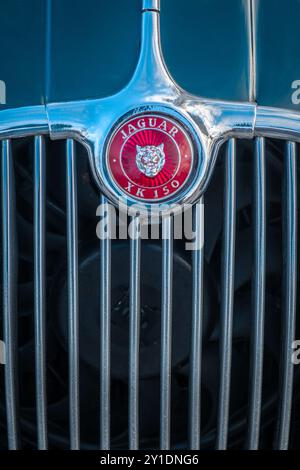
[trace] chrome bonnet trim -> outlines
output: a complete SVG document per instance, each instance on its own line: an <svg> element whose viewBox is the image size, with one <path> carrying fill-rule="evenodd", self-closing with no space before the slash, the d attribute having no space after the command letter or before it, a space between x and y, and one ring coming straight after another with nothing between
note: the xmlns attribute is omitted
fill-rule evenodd
<svg viewBox="0 0 300 470"><path fill-rule="evenodd" d="M263 137L300 142L300 112L283 108L268 107L256 105L249 103L211 100L203 101L201 110L198 110L198 119L194 119L200 124L201 118L207 131L207 139L212 142L220 140L224 142L231 138L246 138ZM76 114L72 115L67 108L77 105L77 111L81 106L92 106L96 109L99 100L88 100L80 102L67 102L45 105L38 105L0 110L0 139L10 139L49 134L52 139L67 139L73 136L88 147L91 145L85 140L88 133L86 129L90 128L88 118L85 126L76 130ZM60 127L56 127L54 116L62 115ZM151 104L148 109L163 109L163 105ZM65 113L70 115L70 120L62 121ZM51 111L49 116L50 107Z"/></svg>
<svg viewBox="0 0 300 470"><path fill-rule="evenodd" d="M257 106L255 126L255 135L278 139L291 140L298 142L300 142L300 112L285 109Z"/></svg>
<svg viewBox="0 0 300 470"><path fill-rule="evenodd" d="M193 133L198 142L198 148L202 156L202 161L197 173L197 179L191 191L187 191L184 197L181 197L180 203L194 202L204 193L209 182L220 146L231 138L246 138L263 137L300 142L300 112L284 109L260 106L255 104L249 103L204 100L186 95L186 101L181 103L180 109L170 103L166 106L163 102L137 106L128 113L133 115L142 110L164 112L188 124L192 125ZM82 101L23 107L0 111L0 140L10 139L49 134L51 139L74 139L84 145L88 151L93 172L97 182L105 195L115 203L121 202L111 190L111 183L100 167L100 158L95 164L95 157L103 147L108 131L115 123L111 112L109 121L105 110L107 104L103 107L103 100L88 100ZM115 119L119 113L115 109ZM136 201L127 201L136 205ZM175 199L174 203L180 202Z"/></svg>
<svg viewBox="0 0 300 470"><path fill-rule="evenodd" d="M46 107L43 105L39 105L35 106L32 106L1 110L0 113L0 139L13 138L18 138L49 133L49 123L46 111Z"/></svg>

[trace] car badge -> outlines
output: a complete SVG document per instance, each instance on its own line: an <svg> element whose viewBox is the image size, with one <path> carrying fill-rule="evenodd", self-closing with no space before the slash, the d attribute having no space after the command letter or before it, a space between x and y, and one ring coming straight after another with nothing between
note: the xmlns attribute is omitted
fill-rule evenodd
<svg viewBox="0 0 300 470"><path fill-rule="evenodd" d="M180 192L189 181L192 171L195 166L195 158L192 140L180 122L172 119L165 115L155 114L142 114L122 122L114 131L107 146L106 157L107 165L111 177L119 188L127 195L141 201L156 201L167 200L173 197L176 193Z"/></svg>

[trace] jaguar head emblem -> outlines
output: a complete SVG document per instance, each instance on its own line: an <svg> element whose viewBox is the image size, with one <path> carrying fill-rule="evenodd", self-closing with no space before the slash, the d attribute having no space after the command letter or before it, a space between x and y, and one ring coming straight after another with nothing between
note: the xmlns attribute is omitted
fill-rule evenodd
<svg viewBox="0 0 300 470"><path fill-rule="evenodd" d="M142 147L136 144L136 152L137 150L136 159L136 163L139 170L148 177L155 177L162 169L165 163L164 143L158 146L149 145Z"/></svg>

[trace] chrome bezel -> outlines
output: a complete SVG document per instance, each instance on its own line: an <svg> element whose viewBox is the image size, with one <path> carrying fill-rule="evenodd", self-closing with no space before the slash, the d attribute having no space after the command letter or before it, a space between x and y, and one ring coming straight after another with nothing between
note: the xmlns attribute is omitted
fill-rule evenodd
<svg viewBox="0 0 300 470"><path fill-rule="evenodd" d="M190 120L178 113L177 111L167 107L151 105L147 106L147 110L142 111L134 109L122 116L115 124L105 139L105 143L103 149L103 155L98 159L101 167L98 177L103 175L105 179L103 186L113 189L108 196L114 204L119 204L120 199L123 199L128 207L139 204L144 206L148 211L154 208L160 213L161 207L165 207L165 205L171 201L173 208L184 200L189 201L193 196L190 192L190 188L193 187L193 194L197 189L197 180L201 179L201 172L203 155L202 154L202 145L199 137ZM165 196L157 201L154 199L143 200L133 196L129 196L117 185L109 168L107 160L108 156L107 154L112 137L122 125L135 117L145 117L153 114L170 119L182 127L191 146L193 154L193 162L186 181L183 186L170 196Z"/></svg>

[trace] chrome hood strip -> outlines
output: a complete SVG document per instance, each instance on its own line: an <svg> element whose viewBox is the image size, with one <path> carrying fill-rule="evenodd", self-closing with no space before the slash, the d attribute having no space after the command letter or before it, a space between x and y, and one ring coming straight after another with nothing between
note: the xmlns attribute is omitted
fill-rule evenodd
<svg viewBox="0 0 300 470"><path fill-rule="evenodd" d="M251 103L216 101L209 101L201 100L202 110L201 118L211 140L217 137L227 140L231 137L250 138L257 136L288 140L300 141L300 112L284 109L260 106ZM85 106L92 105L96 112L101 110L101 100L84 100L86 101L56 103L45 105L32 106L9 109L0 111L0 139L13 138L19 138L41 134L49 134L52 139L65 138L75 135L78 141L83 141L88 132L89 124L87 115L86 125L76 125L76 113Z"/></svg>
<svg viewBox="0 0 300 470"><path fill-rule="evenodd" d="M11 138L16 138L49 133L49 124L45 105L40 105L38 106L30 106L4 110L0 111L0 139Z"/></svg>
<svg viewBox="0 0 300 470"><path fill-rule="evenodd" d="M249 102L256 102L256 87L257 89L256 83L257 79L256 77L257 73L256 52L257 54L256 47L256 28L257 24L256 13L256 8L257 6L254 0L247 0L247 16L248 32L249 54Z"/></svg>

